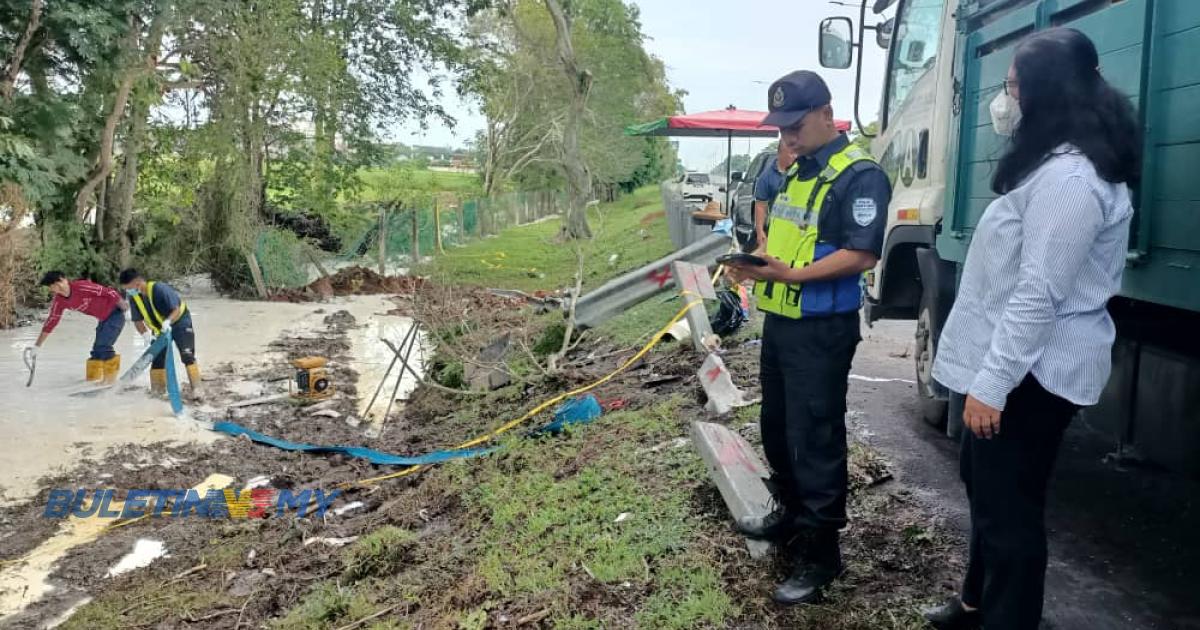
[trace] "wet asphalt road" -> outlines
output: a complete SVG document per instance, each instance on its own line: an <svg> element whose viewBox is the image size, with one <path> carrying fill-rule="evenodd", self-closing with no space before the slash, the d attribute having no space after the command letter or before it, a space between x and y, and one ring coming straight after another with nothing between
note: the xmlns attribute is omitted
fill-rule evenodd
<svg viewBox="0 0 1200 630"><path fill-rule="evenodd" d="M1044 627L1062 630L1200 629L1200 482L1167 472L1142 468L1121 468L1103 459L1116 444L1087 425L1086 410L1069 428L1052 482L1047 513L1050 547ZM886 321L865 329L851 375L849 430L884 453L892 463L896 477L934 509L935 517L965 537L970 526L965 495L957 474L957 445L921 420L913 382L912 322Z"/></svg>

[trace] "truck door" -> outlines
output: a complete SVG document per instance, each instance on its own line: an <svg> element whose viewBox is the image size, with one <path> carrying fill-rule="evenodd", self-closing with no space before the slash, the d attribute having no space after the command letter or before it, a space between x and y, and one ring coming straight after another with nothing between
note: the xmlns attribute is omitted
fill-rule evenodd
<svg viewBox="0 0 1200 630"><path fill-rule="evenodd" d="M872 300L868 314L869 318L913 318L917 316L921 290L916 265L915 250L933 245L936 224L941 217L946 171L946 150L950 116L953 45L954 41L953 0L903 0L898 5L894 22L880 113L882 132L872 145L872 150L889 176L893 186L884 253L869 289Z"/></svg>

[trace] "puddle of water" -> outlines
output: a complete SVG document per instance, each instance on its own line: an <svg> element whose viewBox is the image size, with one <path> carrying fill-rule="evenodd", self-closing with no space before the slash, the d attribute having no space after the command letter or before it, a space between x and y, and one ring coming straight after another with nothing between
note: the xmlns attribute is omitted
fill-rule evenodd
<svg viewBox="0 0 1200 630"><path fill-rule="evenodd" d="M114 519L103 519L93 516L86 518L67 518L54 536L48 539L14 564L6 565L0 572L0 622L6 617L17 613L52 590L53 586L47 580L58 560L74 547L93 541L101 535L108 526L114 524ZM193 488L202 494L211 489L223 489L234 481L232 477L220 474L213 474ZM122 510L123 503L115 501L109 504L112 511Z"/></svg>
<svg viewBox="0 0 1200 630"><path fill-rule="evenodd" d="M14 394L0 403L0 432L24 448L8 451L0 462L0 506L32 497L40 477L72 468L85 453L98 458L111 446L162 441L207 443L220 438L197 423L174 419L166 402L150 398L142 392L108 392L91 398L65 396L83 383L84 364L94 336L95 320L69 311L39 353L35 383L28 389L21 387L28 375L21 358L22 350L36 339L40 326L0 331L0 383L8 383ZM343 308L353 315L360 326L350 331L354 367L360 374L358 391L372 393L393 355L379 339L384 335L398 343L407 327L407 318L382 315L394 306L384 296L361 296L320 304L298 304L236 301L218 297L201 287L184 289L197 333L197 356L202 369L230 361L238 371L270 366L278 368L280 376L289 376L291 369L282 353L268 351L268 344L286 333L322 330L324 317ZM116 345L126 368L145 348L129 324ZM248 393L247 397L278 385L238 383L234 390ZM381 400L393 389L398 370L394 370ZM398 394L407 394L416 383L404 382ZM148 377L142 376L138 383L148 388Z"/></svg>
<svg viewBox="0 0 1200 630"><path fill-rule="evenodd" d="M412 322L406 318L392 317L378 317L351 333L351 351L355 368L358 373L358 416L366 422L372 431L378 431L382 425L389 398L394 392L396 400L404 400L417 386L416 380L409 372L404 371L399 361L392 365L395 354L381 339L387 339L403 353L404 349L400 345ZM420 374L424 374L423 367L430 356L429 347L423 332L418 332L418 339L408 358L408 364ZM367 406L377 390L380 394L368 411ZM393 412L398 408L393 404Z"/></svg>

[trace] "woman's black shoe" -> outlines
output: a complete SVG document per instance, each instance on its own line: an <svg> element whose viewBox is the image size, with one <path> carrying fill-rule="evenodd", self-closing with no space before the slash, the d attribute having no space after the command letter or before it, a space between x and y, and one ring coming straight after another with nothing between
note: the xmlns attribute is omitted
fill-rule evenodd
<svg viewBox="0 0 1200 630"><path fill-rule="evenodd" d="M923 611L923 615L930 627L940 630L980 630L982 626L982 617L978 610L966 610L963 606L960 598L956 596L949 600L941 606Z"/></svg>

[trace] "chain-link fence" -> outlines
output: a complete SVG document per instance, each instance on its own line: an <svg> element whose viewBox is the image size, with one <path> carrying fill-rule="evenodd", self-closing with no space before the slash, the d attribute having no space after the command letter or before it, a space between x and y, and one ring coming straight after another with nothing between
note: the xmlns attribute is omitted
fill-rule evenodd
<svg viewBox="0 0 1200 630"><path fill-rule="evenodd" d="M439 196L430 208L408 208L396 203L379 203L359 208L356 214L370 223L351 231L352 237L342 239L343 249L333 256L317 249L288 230L276 227L266 227L258 234L254 250L266 286L270 288L295 288L311 282L319 274L318 265L331 271L347 266L360 265L376 268L382 266L388 274L398 273L418 260L440 255L447 249L463 245L473 240L495 235L510 227L536 222L561 213L566 205L566 194L558 191L509 192L492 198L460 201L448 195Z"/></svg>

